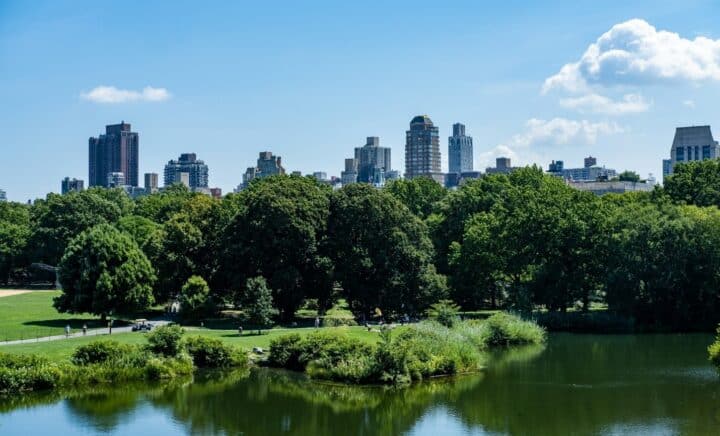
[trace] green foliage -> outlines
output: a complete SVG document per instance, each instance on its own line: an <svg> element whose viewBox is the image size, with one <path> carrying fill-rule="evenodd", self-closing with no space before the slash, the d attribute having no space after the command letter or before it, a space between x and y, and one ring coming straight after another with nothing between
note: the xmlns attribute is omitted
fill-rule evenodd
<svg viewBox="0 0 720 436"><path fill-rule="evenodd" d="M481 340L489 346L502 346L526 344L540 344L545 342L546 338L546 334L545 330L534 322L525 320L515 315L501 312L493 315L482 323L483 331Z"/></svg>
<svg viewBox="0 0 720 436"><path fill-rule="evenodd" d="M388 192L376 189L366 184L352 184L334 193L331 200L328 230L328 244L334 265L337 280L341 283L344 295L354 312L368 314L378 306L386 315L421 312L430 304L444 297L447 291L444 277L437 274L432 263L433 250L426 225Z"/></svg>
<svg viewBox="0 0 720 436"><path fill-rule="evenodd" d="M640 177L636 172L627 170L625 171L624 171L618 175L618 181L638 182L640 181Z"/></svg>
<svg viewBox="0 0 720 436"><path fill-rule="evenodd" d="M78 235L69 245L59 265L59 275L64 291L53 303L60 312L79 313L86 312L103 316L115 312L129 313L147 308L153 303L152 286L155 281L155 276L148 260L132 239L109 224L100 224Z"/></svg>
<svg viewBox="0 0 720 436"><path fill-rule="evenodd" d="M720 325L717 329L717 334L715 342L708 347L709 359L720 371Z"/></svg>
<svg viewBox="0 0 720 436"><path fill-rule="evenodd" d="M459 319L460 307L451 300L442 300L430 306L427 312L428 316L446 327L452 327Z"/></svg>
<svg viewBox="0 0 720 436"><path fill-rule="evenodd" d="M427 218L433 211L436 204L444 198L448 191L441 185L434 180L428 177L417 177L412 179L405 179L393 181L387 184L385 189L389 192L408 208L415 215L423 219Z"/></svg>
<svg viewBox="0 0 720 436"><path fill-rule="evenodd" d="M227 287L234 289L244 288L247 279L259 276L264 277L273 293L273 299L283 319L290 320L305 298L319 298L323 307L329 307L332 290L331 264L323 250L326 233L330 189L311 178L287 176L275 176L254 181L233 200L243 204L224 232L222 271Z"/></svg>
<svg viewBox="0 0 720 436"><path fill-rule="evenodd" d="M15 268L27 263L26 252L29 237L31 233L30 216L30 208L23 204L8 202L0 202L0 283L7 283L10 275Z"/></svg>
<svg viewBox="0 0 720 436"><path fill-rule="evenodd" d="M673 169L673 174L664 179L664 191L674 202L702 206L716 206L720 207L720 160L716 159L707 159L709 160L695 161L676 164Z"/></svg>
<svg viewBox="0 0 720 436"><path fill-rule="evenodd" d="M116 341L108 340L100 340L78 347L74 352L72 358L72 362L77 365L86 365L119 361L119 360L136 351L134 346L126 344L121 344Z"/></svg>
<svg viewBox="0 0 720 436"><path fill-rule="evenodd" d="M221 339L201 336L194 336L186 339L184 345L186 350L191 357L193 362L196 367L205 368L219 368L242 367L247 365L247 355L240 350L231 346L224 344Z"/></svg>
<svg viewBox="0 0 720 436"><path fill-rule="evenodd" d="M190 317L198 315L207 310L208 297L210 290L208 284L202 277L196 276L191 276L183 286L180 295L179 300L183 316L188 316Z"/></svg>
<svg viewBox="0 0 720 436"><path fill-rule="evenodd" d="M355 326L358 324L354 318L350 317L326 316L322 318L322 325L325 327Z"/></svg>
<svg viewBox="0 0 720 436"><path fill-rule="evenodd" d="M273 305L272 293L263 277L255 277L247 280L243 294L243 309L246 322L258 326L258 334L261 328L267 326L272 322L272 318L277 312Z"/></svg>
<svg viewBox="0 0 720 436"><path fill-rule="evenodd" d="M156 328L147 335L148 345L148 349L154 353L165 356L175 356L179 354L182 349L182 340L184 331L179 325L174 324L170 325L164 325Z"/></svg>

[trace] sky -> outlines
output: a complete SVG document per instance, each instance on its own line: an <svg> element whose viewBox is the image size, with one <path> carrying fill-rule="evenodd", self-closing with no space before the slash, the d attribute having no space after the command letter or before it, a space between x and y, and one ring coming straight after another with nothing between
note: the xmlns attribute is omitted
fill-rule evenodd
<svg viewBox="0 0 720 436"><path fill-rule="evenodd" d="M369 136L380 136L381 145L391 147L393 168L404 171L404 135L413 116L426 113L440 129L443 171L447 171L447 140L454 122L462 122L474 139L475 169L485 170L498 156L511 156L514 166L536 163L545 168L551 160L563 160L566 167L581 167L583 156L596 156L600 165L660 177L662 159L668 157L676 126L711 124L720 138L720 2L712 0L655 1L423 1L193 1L0 1L0 109L1 153L0 185L10 200L25 201L59 191L62 177L88 179L88 138L104 132L104 125L127 121L140 136L140 172L162 173L164 164L185 152L194 152L210 166L210 184L229 192L242 181L242 174L265 149L281 156L286 169L340 176L344 159Z"/></svg>

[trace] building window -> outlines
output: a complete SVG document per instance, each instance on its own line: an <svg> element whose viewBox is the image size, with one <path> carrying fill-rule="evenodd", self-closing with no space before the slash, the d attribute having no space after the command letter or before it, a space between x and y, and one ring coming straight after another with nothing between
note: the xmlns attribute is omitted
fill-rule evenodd
<svg viewBox="0 0 720 436"><path fill-rule="evenodd" d="M709 159L711 158L710 153L710 146L703 146L702 149L702 159L704 160Z"/></svg>
<svg viewBox="0 0 720 436"><path fill-rule="evenodd" d="M684 149L683 147L680 147L676 148L676 161L684 161Z"/></svg>

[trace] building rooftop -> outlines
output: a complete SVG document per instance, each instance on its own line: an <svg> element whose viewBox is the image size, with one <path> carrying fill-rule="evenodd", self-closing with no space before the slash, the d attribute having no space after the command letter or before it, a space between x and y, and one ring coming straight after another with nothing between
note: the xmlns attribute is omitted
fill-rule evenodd
<svg viewBox="0 0 720 436"><path fill-rule="evenodd" d="M419 115L414 117L411 121L410 125L416 124L420 124L433 125L433 123L430 118L426 115Z"/></svg>

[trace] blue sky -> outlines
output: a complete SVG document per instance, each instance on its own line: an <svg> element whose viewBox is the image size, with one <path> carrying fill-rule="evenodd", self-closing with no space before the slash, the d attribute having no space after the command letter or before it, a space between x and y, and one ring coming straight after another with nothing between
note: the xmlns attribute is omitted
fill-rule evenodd
<svg viewBox="0 0 720 436"><path fill-rule="evenodd" d="M126 120L140 133L140 172L162 172L163 165L183 152L194 152L210 166L210 183L228 192L240 182L245 168L254 164L258 151L269 150L282 156L286 169L339 175L345 158L369 136L380 136L382 145L393 147L393 167L403 170L405 131L412 116L427 113L440 128L444 170L447 165L447 137L454 122L463 122L474 139L476 168L483 169L499 155L510 155L516 164L539 163L545 168L551 159L564 159L566 166L581 166L583 157L591 154L608 167L661 175L661 160L668 156L675 126L711 123L720 137L720 1L622 1L488 2L466 1L305 2L25 1L0 0L0 123L3 157L0 184L11 200L23 201L57 191L64 176L87 179L87 139L104 131L104 125Z"/></svg>

